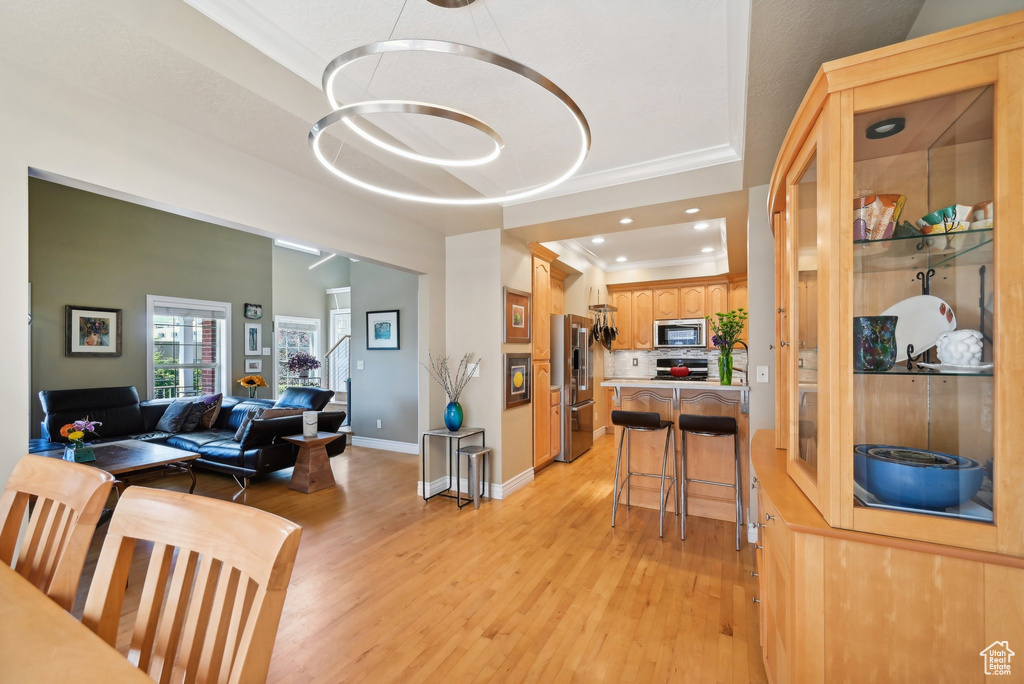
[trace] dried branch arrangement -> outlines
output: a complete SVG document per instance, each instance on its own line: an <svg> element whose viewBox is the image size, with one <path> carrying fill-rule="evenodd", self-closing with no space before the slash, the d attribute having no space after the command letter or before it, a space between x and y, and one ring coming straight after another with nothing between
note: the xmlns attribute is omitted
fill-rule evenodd
<svg viewBox="0 0 1024 684"><path fill-rule="evenodd" d="M473 360L474 353L470 352L463 356L454 375L452 373L450 363L450 356L434 357L428 352L429 365L423 364L435 381L442 386L450 402L458 402L471 377L470 373L475 366L480 363L480 359Z"/></svg>

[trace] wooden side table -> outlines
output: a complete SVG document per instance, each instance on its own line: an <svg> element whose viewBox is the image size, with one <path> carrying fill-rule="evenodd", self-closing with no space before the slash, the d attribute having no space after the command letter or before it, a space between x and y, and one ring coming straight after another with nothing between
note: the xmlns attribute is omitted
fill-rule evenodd
<svg viewBox="0 0 1024 684"><path fill-rule="evenodd" d="M289 488L307 494L322 490L336 485L326 450L325 445L342 436L340 433L318 432L316 437L305 437L301 435L284 436L283 439L298 446L299 450Z"/></svg>

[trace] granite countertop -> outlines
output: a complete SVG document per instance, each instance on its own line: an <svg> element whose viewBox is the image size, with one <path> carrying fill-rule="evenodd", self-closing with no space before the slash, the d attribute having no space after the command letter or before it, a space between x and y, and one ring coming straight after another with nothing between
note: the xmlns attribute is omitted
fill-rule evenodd
<svg viewBox="0 0 1024 684"><path fill-rule="evenodd" d="M749 385L742 383L736 383L734 378L734 384L726 386L721 385L719 381L713 380L699 382L695 381L655 380L640 378L608 378L601 383L601 387L630 387L660 389L671 388L699 390L704 391L712 390L725 391L742 391L749 390Z"/></svg>

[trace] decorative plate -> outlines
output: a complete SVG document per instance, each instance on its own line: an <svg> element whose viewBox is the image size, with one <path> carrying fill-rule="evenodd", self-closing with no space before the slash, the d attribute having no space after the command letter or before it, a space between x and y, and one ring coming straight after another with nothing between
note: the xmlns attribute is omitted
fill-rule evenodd
<svg viewBox="0 0 1024 684"><path fill-rule="evenodd" d="M882 313L883 316L897 316L896 334L897 354L896 363L907 361L907 346L912 343L915 356L934 346L938 337L943 333L956 329L956 319L952 308L942 299L929 295L919 295L902 300Z"/></svg>
<svg viewBox="0 0 1024 684"><path fill-rule="evenodd" d="M920 366L944 373L965 373L978 372L992 369L995 365L992 363L981 364L972 366L938 363L919 363Z"/></svg>

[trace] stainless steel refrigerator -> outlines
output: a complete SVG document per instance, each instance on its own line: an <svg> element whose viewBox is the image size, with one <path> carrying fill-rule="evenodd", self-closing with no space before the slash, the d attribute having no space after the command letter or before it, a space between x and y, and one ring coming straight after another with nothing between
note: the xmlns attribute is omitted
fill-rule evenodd
<svg viewBox="0 0 1024 684"><path fill-rule="evenodd" d="M556 460L566 462L572 461L590 449L593 444L594 416L593 361L593 338L591 331L593 320L587 317L572 315L553 315L551 324L552 338L552 387L561 387L562 420L561 450Z"/></svg>

